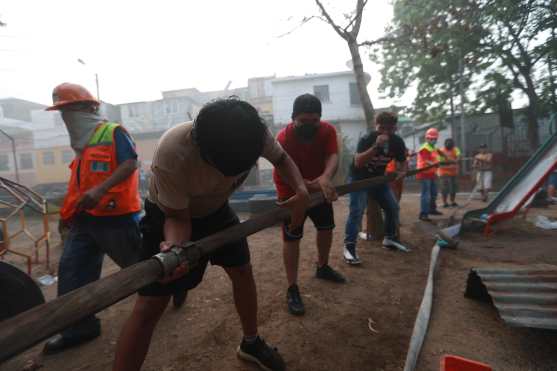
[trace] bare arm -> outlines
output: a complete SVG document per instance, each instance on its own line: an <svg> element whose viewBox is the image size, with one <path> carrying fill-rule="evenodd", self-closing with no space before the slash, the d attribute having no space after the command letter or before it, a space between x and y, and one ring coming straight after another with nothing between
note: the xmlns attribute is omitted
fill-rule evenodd
<svg viewBox="0 0 557 371"><path fill-rule="evenodd" d="M302 225L305 217L306 210L309 204L309 194L306 186L298 168L288 154L285 152L281 157L274 165L282 179L294 190L295 195L285 201L280 203L280 205L289 208L291 211L291 223L289 228L293 229Z"/></svg>
<svg viewBox="0 0 557 371"><path fill-rule="evenodd" d="M325 168L323 172L319 177L308 182L305 184L310 192L317 192L322 191L327 201L331 202L337 200L338 196L334 187L332 180L337 170L338 166L338 159L339 157L337 153L331 153L327 158L325 162Z"/></svg>
<svg viewBox="0 0 557 371"><path fill-rule="evenodd" d="M160 207L165 215L164 228L164 240L160 245L160 250L163 252L170 250L173 245L182 245L191 240L191 217L189 209L176 210L161 206ZM172 281L182 276L187 273L188 268L185 263L183 263L175 269L175 271L169 276L160 281L164 283Z"/></svg>

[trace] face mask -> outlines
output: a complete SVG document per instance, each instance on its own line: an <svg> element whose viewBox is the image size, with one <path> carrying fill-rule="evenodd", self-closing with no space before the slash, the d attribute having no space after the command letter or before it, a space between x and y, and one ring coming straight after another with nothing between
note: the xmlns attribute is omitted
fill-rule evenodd
<svg viewBox="0 0 557 371"><path fill-rule="evenodd" d="M94 132L98 124L105 120L102 117L95 113L91 113L76 111L62 111L61 114L70 137L70 146L77 152L81 152L86 146Z"/></svg>
<svg viewBox="0 0 557 371"><path fill-rule="evenodd" d="M434 146L437 142L437 140L435 139L429 139L427 140L430 145Z"/></svg>
<svg viewBox="0 0 557 371"><path fill-rule="evenodd" d="M452 143L448 143L446 146L447 149L450 150L453 148L454 148L454 144Z"/></svg>
<svg viewBox="0 0 557 371"><path fill-rule="evenodd" d="M309 124L297 124L294 128L296 136L304 141L310 141L316 134L319 128L317 125Z"/></svg>

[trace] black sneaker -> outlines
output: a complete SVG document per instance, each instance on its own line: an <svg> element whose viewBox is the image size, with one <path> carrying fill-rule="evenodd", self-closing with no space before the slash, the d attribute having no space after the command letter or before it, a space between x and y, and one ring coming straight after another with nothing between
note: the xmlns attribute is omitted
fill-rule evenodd
<svg viewBox="0 0 557 371"><path fill-rule="evenodd" d="M459 206L458 203L454 202L452 204L451 202L451 207L458 207Z"/></svg>
<svg viewBox="0 0 557 371"><path fill-rule="evenodd" d="M262 338L258 336L255 342L249 344L243 339L237 350L238 357L244 360L256 363L262 370L269 371L283 371L287 369L284 361L276 348L273 348L266 344Z"/></svg>
<svg viewBox="0 0 557 371"><path fill-rule="evenodd" d="M421 214L420 213L419 220L427 222L432 222L432 219L429 218L427 214Z"/></svg>
<svg viewBox="0 0 557 371"><path fill-rule="evenodd" d="M346 281L345 277L341 274L333 269L333 268L326 264L321 267L317 267L316 272L316 277L320 279L326 280L337 283L345 283Z"/></svg>
<svg viewBox="0 0 557 371"><path fill-rule="evenodd" d="M447 203L446 202L443 206L443 208L448 208L451 206Z"/></svg>
<svg viewBox="0 0 557 371"><path fill-rule="evenodd" d="M305 311L304 305L300 295L298 286L295 284L288 288L287 293L287 300L288 310L291 314L296 315L304 315Z"/></svg>
<svg viewBox="0 0 557 371"><path fill-rule="evenodd" d="M439 216L444 214L442 213L437 210L434 210L429 213L429 214Z"/></svg>

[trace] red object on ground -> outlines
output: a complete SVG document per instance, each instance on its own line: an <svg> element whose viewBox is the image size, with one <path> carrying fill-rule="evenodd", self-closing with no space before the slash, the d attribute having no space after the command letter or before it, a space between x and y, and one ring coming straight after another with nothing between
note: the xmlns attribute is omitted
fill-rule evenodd
<svg viewBox="0 0 557 371"><path fill-rule="evenodd" d="M478 362L466 359L462 357L450 355L444 355L441 359L441 371L493 371L493 369L488 365Z"/></svg>

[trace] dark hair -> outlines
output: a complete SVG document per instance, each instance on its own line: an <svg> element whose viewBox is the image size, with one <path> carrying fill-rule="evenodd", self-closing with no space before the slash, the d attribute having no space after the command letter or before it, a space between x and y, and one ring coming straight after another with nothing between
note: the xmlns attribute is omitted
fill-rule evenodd
<svg viewBox="0 0 557 371"><path fill-rule="evenodd" d="M206 161L228 176L237 175L250 169L256 162L262 153L266 136L266 125L254 107L236 97L230 97L214 100L204 105L200 111L194 122L193 136L200 149L201 155Z"/></svg>
<svg viewBox="0 0 557 371"><path fill-rule="evenodd" d="M447 138L445 141L445 145L446 147L449 146L454 146L455 144L454 140L451 138Z"/></svg>
<svg viewBox="0 0 557 371"><path fill-rule="evenodd" d="M322 107L321 102L317 97L311 94L305 94L298 96L295 100L293 104L292 119L293 119L298 115L304 113L316 113L321 115L322 111Z"/></svg>
<svg viewBox="0 0 557 371"><path fill-rule="evenodd" d="M481 148L487 148L487 144L483 143L485 144L482 144L478 147Z"/></svg>
<svg viewBox="0 0 557 371"><path fill-rule="evenodd" d="M382 112L377 115L376 119L376 123L379 124L396 125L398 121L398 116L393 112Z"/></svg>

